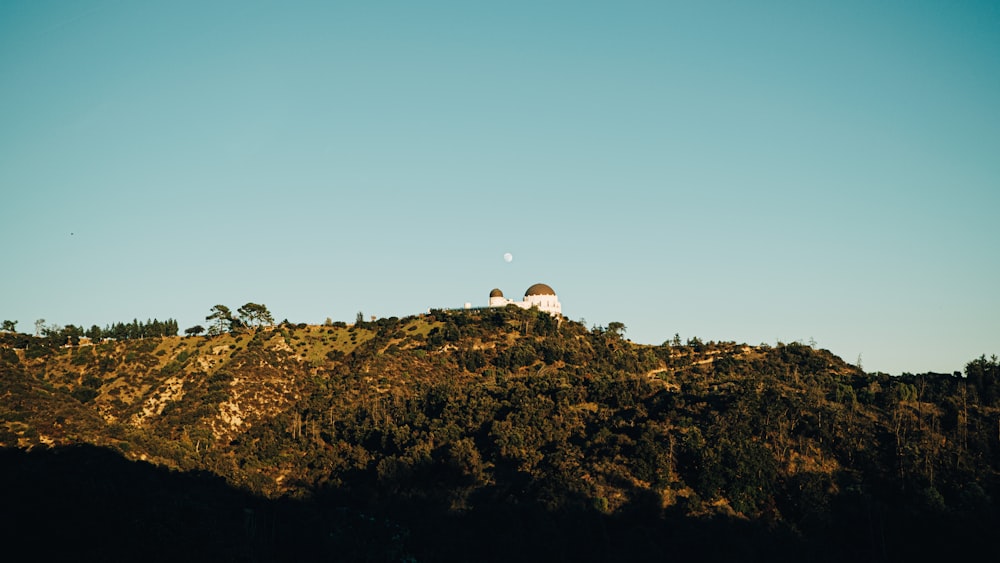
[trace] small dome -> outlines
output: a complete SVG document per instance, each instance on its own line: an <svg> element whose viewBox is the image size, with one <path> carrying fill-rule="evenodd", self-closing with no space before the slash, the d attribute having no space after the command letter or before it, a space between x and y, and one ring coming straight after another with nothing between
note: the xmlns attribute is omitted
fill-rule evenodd
<svg viewBox="0 0 1000 563"><path fill-rule="evenodd" d="M497 288L495 288L490 292L489 296L490 298L497 297L503 297L503 294L501 290Z"/></svg>
<svg viewBox="0 0 1000 563"><path fill-rule="evenodd" d="M536 295L556 295L554 291L551 287L546 284L542 283L536 283L527 289L525 293L525 297Z"/></svg>

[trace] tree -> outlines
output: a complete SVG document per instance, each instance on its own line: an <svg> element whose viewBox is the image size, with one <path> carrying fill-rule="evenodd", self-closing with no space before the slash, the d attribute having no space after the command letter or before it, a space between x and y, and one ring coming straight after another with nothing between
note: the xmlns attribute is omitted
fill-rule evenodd
<svg viewBox="0 0 1000 563"><path fill-rule="evenodd" d="M54 323L49 325L42 327L41 331L42 335L48 338L59 338L62 336L63 328L62 326Z"/></svg>
<svg viewBox="0 0 1000 563"><path fill-rule="evenodd" d="M274 321L272 316L265 305L250 302L245 304L237 310L240 319L244 325L248 326L273 325Z"/></svg>
<svg viewBox="0 0 1000 563"><path fill-rule="evenodd" d="M103 336L103 331L99 326L95 324L84 334L94 342L100 341Z"/></svg>
<svg viewBox="0 0 1000 563"><path fill-rule="evenodd" d="M35 326L35 337L40 336L45 325L46 320L43 318L41 318L36 320L34 324Z"/></svg>
<svg viewBox="0 0 1000 563"><path fill-rule="evenodd" d="M206 317L206 321L212 321L212 325L208 331L210 335L216 335L231 331L235 321L229 308L224 305L219 304L214 306L211 310L211 314Z"/></svg>
<svg viewBox="0 0 1000 563"><path fill-rule="evenodd" d="M611 334L617 338L622 338L626 330L626 326L622 323L617 321L613 321L608 324L607 328L607 332Z"/></svg>
<svg viewBox="0 0 1000 563"><path fill-rule="evenodd" d="M195 326L185 329L184 333L188 336L196 336L204 332L205 332L205 328L200 325L195 325Z"/></svg>
<svg viewBox="0 0 1000 563"><path fill-rule="evenodd" d="M80 337L85 335L85 332L82 328L72 324L69 324L62 328L60 332L61 338L65 339L65 343L71 345L75 346L79 345Z"/></svg>
<svg viewBox="0 0 1000 563"><path fill-rule="evenodd" d="M983 403L988 405L992 404L994 400L1000 397L1000 361L995 354L989 360L984 355L968 363L965 368L966 376L968 380L976 390Z"/></svg>
<svg viewBox="0 0 1000 563"><path fill-rule="evenodd" d="M16 332L16 327L17 321L5 320L2 323L2 330L8 332Z"/></svg>
<svg viewBox="0 0 1000 563"><path fill-rule="evenodd" d="M163 336L177 336L179 327L177 321L174 319L167 319L163 324Z"/></svg>

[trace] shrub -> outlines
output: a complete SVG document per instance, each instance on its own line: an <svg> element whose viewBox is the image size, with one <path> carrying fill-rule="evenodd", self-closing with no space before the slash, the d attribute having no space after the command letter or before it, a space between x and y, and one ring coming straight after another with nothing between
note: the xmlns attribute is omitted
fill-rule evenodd
<svg viewBox="0 0 1000 563"><path fill-rule="evenodd" d="M94 356L90 347L85 347L76 349L71 361L73 365L81 366L86 364L93 360Z"/></svg>
<svg viewBox="0 0 1000 563"><path fill-rule="evenodd" d="M74 390L71 395L82 403L86 403L94 399L99 394L96 390L89 387L81 387Z"/></svg>
<svg viewBox="0 0 1000 563"><path fill-rule="evenodd" d="M0 348L0 362L15 365L19 364L19 359L15 351L11 349L7 348Z"/></svg>

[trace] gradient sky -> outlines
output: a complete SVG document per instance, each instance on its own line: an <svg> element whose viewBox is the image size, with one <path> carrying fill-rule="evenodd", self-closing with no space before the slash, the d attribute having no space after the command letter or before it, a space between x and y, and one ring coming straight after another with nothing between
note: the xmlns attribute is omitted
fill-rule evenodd
<svg viewBox="0 0 1000 563"><path fill-rule="evenodd" d="M516 300L535 281L555 287L567 316L593 326L622 321L632 341L658 344L674 336L755 343L812 342L871 372L956 371L981 354L1000 354L1000 8L998 2L520 2L354 2L10 1L0 5L0 315L31 333L35 319L88 326L156 317L178 319L181 329L202 323L214 304L265 303L277 319L320 324L326 317L352 322L356 314L403 317L437 307L484 305L493 286Z"/></svg>

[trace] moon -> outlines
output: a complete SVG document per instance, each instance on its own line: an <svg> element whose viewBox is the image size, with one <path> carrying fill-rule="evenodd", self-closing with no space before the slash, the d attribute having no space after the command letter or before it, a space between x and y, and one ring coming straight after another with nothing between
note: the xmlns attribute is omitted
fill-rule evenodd
<svg viewBox="0 0 1000 563"><path fill-rule="evenodd" d="M513 255L508 252L503 255L503 257L504 261L508 263L512 262L513 258Z"/></svg>

